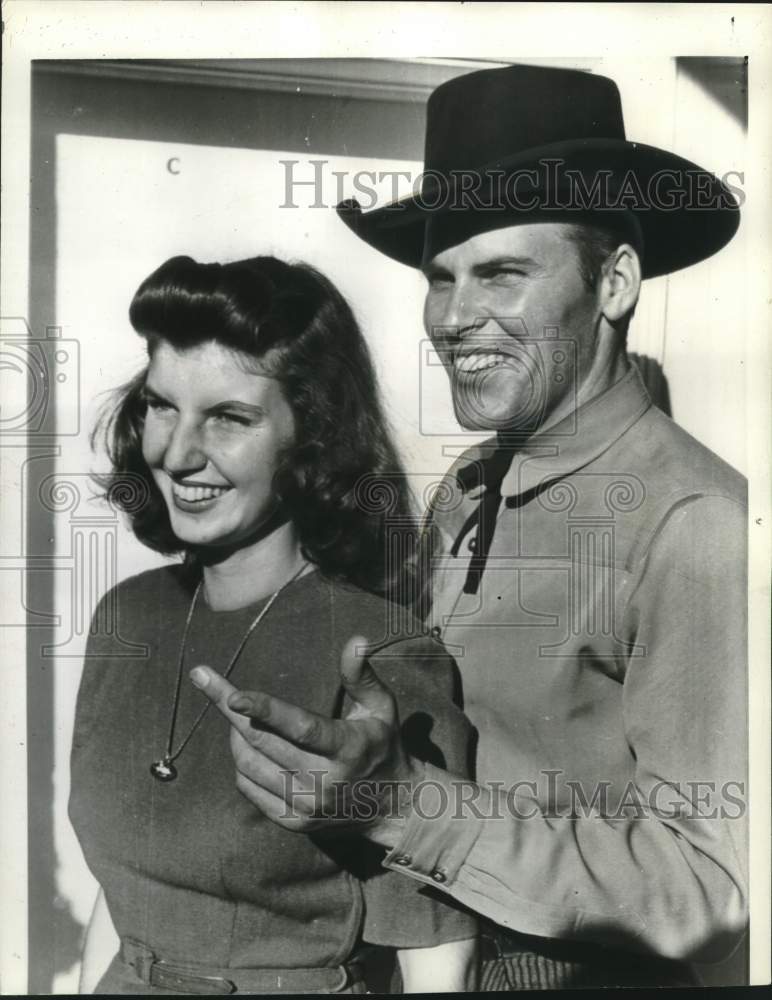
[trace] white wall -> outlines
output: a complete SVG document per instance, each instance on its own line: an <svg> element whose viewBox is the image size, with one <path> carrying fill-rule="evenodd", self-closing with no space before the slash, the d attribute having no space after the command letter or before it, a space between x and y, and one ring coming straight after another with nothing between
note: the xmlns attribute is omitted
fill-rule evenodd
<svg viewBox="0 0 772 1000"><path fill-rule="evenodd" d="M745 381L747 294L748 253L746 235L748 212L753 208L747 205L736 237L722 252L698 265L669 277L667 316L663 361L671 386L674 419L747 476L748 472ZM745 127L680 66L677 78L674 131L678 139L678 152L721 175L730 170L745 172Z"/></svg>

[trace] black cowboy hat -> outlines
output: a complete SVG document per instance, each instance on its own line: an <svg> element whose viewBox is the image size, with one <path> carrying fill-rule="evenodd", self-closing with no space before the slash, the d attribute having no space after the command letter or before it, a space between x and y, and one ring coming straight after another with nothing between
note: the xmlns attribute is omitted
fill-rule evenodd
<svg viewBox="0 0 772 1000"><path fill-rule="evenodd" d="M428 100L424 172L419 193L365 213L354 199L337 206L339 216L362 239L386 255L417 268L443 250L479 232L527 221L625 220L643 240L643 277L668 273L707 258L728 243L739 225L739 207L728 186L709 172L670 152L626 140L620 97L615 83L606 77L573 70L517 65L461 75L436 88Z"/></svg>

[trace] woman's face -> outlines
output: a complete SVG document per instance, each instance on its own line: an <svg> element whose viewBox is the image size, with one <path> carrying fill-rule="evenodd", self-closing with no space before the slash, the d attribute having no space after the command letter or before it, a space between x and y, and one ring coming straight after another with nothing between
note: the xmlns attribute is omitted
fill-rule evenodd
<svg viewBox="0 0 772 1000"><path fill-rule="evenodd" d="M275 510L272 480L280 451L293 441L294 429L293 415L275 379L254 373L254 360L229 350L213 341L181 351L161 340L152 355L146 382L147 410L142 440L143 455L166 502L174 534L188 546L227 547L247 542Z"/></svg>

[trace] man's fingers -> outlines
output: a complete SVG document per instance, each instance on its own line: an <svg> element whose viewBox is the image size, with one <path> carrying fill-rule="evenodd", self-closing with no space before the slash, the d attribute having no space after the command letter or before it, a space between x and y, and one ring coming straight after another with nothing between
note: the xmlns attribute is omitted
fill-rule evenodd
<svg viewBox="0 0 772 1000"><path fill-rule="evenodd" d="M228 720L239 732L246 733L250 728L249 719L231 709L228 703L229 698L239 692L230 682L208 666L198 665L188 674L194 685L206 695Z"/></svg>
<svg viewBox="0 0 772 1000"><path fill-rule="evenodd" d="M263 728L305 751L324 756L332 756L339 750L341 741L339 725L336 721L306 710L262 692L236 692L228 698L228 706L231 711L252 719L258 728Z"/></svg>
<svg viewBox="0 0 772 1000"><path fill-rule="evenodd" d="M365 715L374 716L387 722L393 719L395 712L394 699L390 691L380 680L366 658L369 646L366 639L360 635L350 639L344 648L341 659L341 675L343 684L350 697L357 706L348 717L355 718Z"/></svg>
<svg viewBox="0 0 772 1000"><path fill-rule="evenodd" d="M260 810L268 819L290 830L302 830L308 822L308 816L298 812L294 809L282 798L255 784L241 774L237 774L236 787L246 799Z"/></svg>
<svg viewBox="0 0 772 1000"><path fill-rule="evenodd" d="M214 704L246 740L256 746L258 733L264 734L259 743L264 753L277 763L292 766L299 762L296 748L325 756L333 755L339 747L340 738L335 721L316 714L262 692L239 690L214 670L206 666L198 666L190 672L191 680ZM308 765L308 758L301 762Z"/></svg>
<svg viewBox="0 0 772 1000"><path fill-rule="evenodd" d="M279 768L305 770L324 765L324 758L332 757L340 750L343 739L339 721L323 717L260 691L240 691L209 667L199 665L190 674L194 684L213 702L243 739Z"/></svg>
<svg viewBox="0 0 772 1000"><path fill-rule="evenodd" d="M237 773L264 790L276 796L287 799L297 794L299 789L303 789L302 799L308 798L304 791L309 781L305 768L276 763L261 747L255 747L249 740L232 727L231 732L231 750Z"/></svg>
<svg viewBox="0 0 772 1000"><path fill-rule="evenodd" d="M324 771L320 770L305 771L289 769L278 769L274 763L262 753L251 746L236 730L231 728L231 745L236 771L236 787L243 795L273 821L292 829L302 829L325 805Z"/></svg>

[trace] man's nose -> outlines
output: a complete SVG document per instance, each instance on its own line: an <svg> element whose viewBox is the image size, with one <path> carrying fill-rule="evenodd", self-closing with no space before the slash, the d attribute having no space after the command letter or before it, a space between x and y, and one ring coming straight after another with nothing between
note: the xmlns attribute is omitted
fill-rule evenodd
<svg viewBox="0 0 772 1000"><path fill-rule="evenodd" d="M438 309L431 309L429 318L432 326L436 328L441 337L461 337L466 333L478 328L486 322L484 317L482 304L470 286L464 283L457 283L449 293L443 297Z"/></svg>
<svg viewBox="0 0 772 1000"><path fill-rule="evenodd" d="M180 419L176 424L169 438L164 457L164 466L169 473L176 474L199 470L207 464L207 458L204 450L201 430L196 424Z"/></svg>

